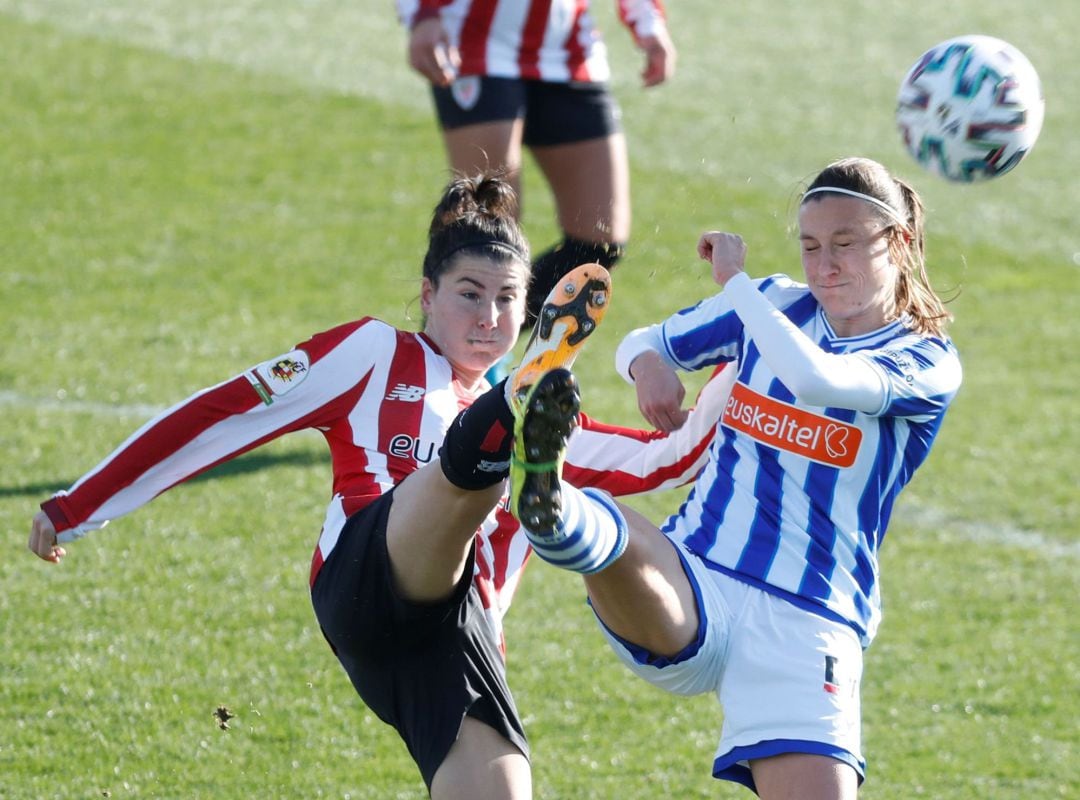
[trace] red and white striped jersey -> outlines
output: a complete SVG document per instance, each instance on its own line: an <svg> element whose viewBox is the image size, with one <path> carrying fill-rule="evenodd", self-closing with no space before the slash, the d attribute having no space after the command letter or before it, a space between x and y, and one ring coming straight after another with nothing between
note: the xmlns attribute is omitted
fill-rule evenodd
<svg viewBox="0 0 1080 800"><path fill-rule="evenodd" d="M398 15L403 24L410 30L415 20L438 14L461 58L459 76L472 75L539 80L550 82L604 82L610 79L606 48L589 11L589 0L396 0ZM619 17L637 39L654 34L667 25L662 0L616 0Z"/></svg>
<svg viewBox="0 0 1080 800"><path fill-rule="evenodd" d="M451 365L425 334L401 331L379 320L367 318L318 334L286 354L257 365L235 377L193 395L146 423L89 473L42 505L65 543L143 505L171 487L281 435L306 428L321 431L330 447L333 474L332 495L312 563L312 581L336 544L346 520L436 456L452 419L476 397L464 391L455 379ZM678 486L693 479L704 462L731 383L714 379L704 392L690 423L671 436L604 425L585 418L569 445L565 477L576 484L596 486L618 495ZM531 549L504 503L492 512L478 531L474 580L498 630Z"/></svg>

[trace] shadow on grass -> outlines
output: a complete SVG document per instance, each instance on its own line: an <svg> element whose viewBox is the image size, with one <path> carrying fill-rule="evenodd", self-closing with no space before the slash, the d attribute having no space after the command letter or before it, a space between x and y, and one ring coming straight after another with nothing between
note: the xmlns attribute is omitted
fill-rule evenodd
<svg viewBox="0 0 1080 800"><path fill-rule="evenodd" d="M280 466L292 466L303 467L329 463L329 453L299 452L275 454L250 453L220 465L192 479L187 483L192 483L242 475ZM0 486L0 498L31 496L40 496L44 499L61 490L69 488L75 479L69 481L49 482L44 481L12 486Z"/></svg>

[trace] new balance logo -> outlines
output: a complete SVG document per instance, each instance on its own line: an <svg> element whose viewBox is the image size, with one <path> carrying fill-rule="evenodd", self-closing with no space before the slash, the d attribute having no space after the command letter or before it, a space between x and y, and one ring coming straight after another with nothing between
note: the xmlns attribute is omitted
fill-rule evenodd
<svg viewBox="0 0 1080 800"><path fill-rule="evenodd" d="M388 400L398 400L406 402L416 402L422 399L425 393L424 387L398 383L388 394L385 399Z"/></svg>

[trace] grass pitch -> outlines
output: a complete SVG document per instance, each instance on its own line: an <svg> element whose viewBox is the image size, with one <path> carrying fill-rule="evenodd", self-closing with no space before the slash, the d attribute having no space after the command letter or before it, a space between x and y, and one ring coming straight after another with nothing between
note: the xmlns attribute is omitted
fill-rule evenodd
<svg viewBox="0 0 1080 800"><path fill-rule="evenodd" d="M329 489L329 466L319 437L300 435L275 443L177 490L70 549L66 564L52 569L25 551L27 525L37 503L90 468L153 411L337 323L369 313L401 325L420 316L414 299L427 217L447 174L425 89L404 65L404 38L387 3L282 0L220 4L202 0L0 0L0 247L6 368L0 375L4 459L0 471L0 798L420 798L423 786L397 738L362 707L316 628L306 593L307 567ZM930 267L940 288L960 287L952 331L965 364L965 382L932 456L898 505L883 556L886 621L867 658L863 697L868 799L1070 797L1080 794L1076 697L1080 695L1080 633L1075 617L1080 549L1075 342L1080 245L1073 217L1080 200L1071 171L1080 161L1080 64L1070 38L1080 19L1075 3L1053 0L1027 16L1001 1L952 3L929 16L918 8L764 2L751 9L692 0L669 8L680 59L676 81L654 92L636 88L637 56L603 0L595 0L613 59L632 152L635 227L630 255L616 274L615 309L579 363L586 405L600 417L635 424L634 398L609 367L620 336L712 291L692 247L705 227L737 229L749 240L751 274L799 270L791 226L799 185L831 158L857 153L877 158L915 182L930 206ZM624 673L599 639L575 579L534 563L507 622L511 679L534 746L536 796L543 798L749 797L707 776L721 721L712 698L671 699ZM951 186L921 173L902 151L891 121L896 85L914 58L937 40L972 31L999 36L1022 48L1042 74L1049 110L1039 146L1015 172L986 186ZM526 176L526 226L537 249L555 237L546 190L532 169ZM637 503L656 520L675 507L675 494ZM224 731L213 714L220 705L236 714Z"/></svg>

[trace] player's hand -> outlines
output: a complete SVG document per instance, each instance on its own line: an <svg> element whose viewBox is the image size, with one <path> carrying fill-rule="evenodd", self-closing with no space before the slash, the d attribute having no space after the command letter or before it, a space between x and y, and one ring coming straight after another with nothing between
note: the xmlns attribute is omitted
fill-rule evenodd
<svg viewBox="0 0 1080 800"><path fill-rule="evenodd" d="M711 263L713 276L716 283L723 287L733 276L744 271L747 248L742 238L737 234L715 231L703 233L697 245L697 253L702 259Z"/></svg>
<svg viewBox="0 0 1080 800"><path fill-rule="evenodd" d="M460 57L456 48L451 45L445 28L440 19L434 17L420 21L413 29L410 36L408 53L410 66L436 86L446 87L455 79L460 63Z"/></svg>
<svg viewBox="0 0 1080 800"><path fill-rule="evenodd" d="M630 367L631 374L634 379L638 400L639 409L646 420L658 430L669 433L679 429L687 420L689 412L681 407L686 393L684 387L674 369L660 358L656 352L645 352L635 358Z"/></svg>
<svg viewBox="0 0 1080 800"><path fill-rule="evenodd" d="M645 87L657 86L672 77L675 71L676 51L673 43L666 29L662 27L655 34L643 37L639 41L640 45L646 56L646 61L641 77Z"/></svg>
<svg viewBox="0 0 1080 800"><path fill-rule="evenodd" d="M53 563L58 563L66 554L66 550L57 543L57 535L54 525L43 511L39 511L33 518L28 546L31 551L44 560Z"/></svg>

